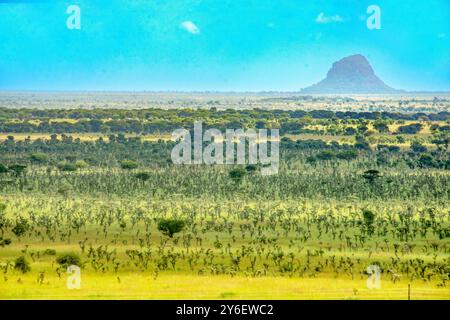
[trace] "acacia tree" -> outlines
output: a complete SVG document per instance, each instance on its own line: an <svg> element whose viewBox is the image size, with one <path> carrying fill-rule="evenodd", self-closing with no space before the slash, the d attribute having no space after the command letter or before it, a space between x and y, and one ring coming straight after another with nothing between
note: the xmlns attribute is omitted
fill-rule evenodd
<svg viewBox="0 0 450 320"><path fill-rule="evenodd" d="M374 169L372 169L365 171L363 174L363 178L371 184L372 184L380 177L380 173L379 171Z"/></svg>
<svg viewBox="0 0 450 320"><path fill-rule="evenodd" d="M234 183L239 184L242 180L243 178L246 174L246 170L240 167L238 167L233 169L229 171L229 176L233 181Z"/></svg>
<svg viewBox="0 0 450 320"><path fill-rule="evenodd" d="M175 219L161 219L158 223L158 230L165 235L170 237L171 238L177 233L183 230L185 223L183 220Z"/></svg>

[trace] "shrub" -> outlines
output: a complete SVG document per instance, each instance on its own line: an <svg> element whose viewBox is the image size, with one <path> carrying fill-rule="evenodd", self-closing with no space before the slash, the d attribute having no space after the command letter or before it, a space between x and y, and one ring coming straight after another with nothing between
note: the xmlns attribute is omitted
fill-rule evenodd
<svg viewBox="0 0 450 320"><path fill-rule="evenodd" d="M329 150L325 150L320 152L316 155L317 160L331 160L335 158L335 153Z"/></svg>
<svg viewBox="0 0 450 320"><path fill-rule="evenodd" d="M0 164L0 175L1 173L5 173L9 172L9 171L8 167L3 164Z"/></svg>
<svg viewBox="0 0 450 320"><path fill-rule="evenodd" d="M421 154L420 158L418 159L418 163L419 167L424 168L432 168L437 166L437 164L433 157L429 154L425 153L426 154Z"/></svg>
<svg viewBox="0 0 450 320"><path fill-rule="evenodd" d="M422 153L427 151L427 148L421 144L421 143L417 141L413 141L411 144L410 149L415 153Z"/></svg>
<svg viewBox="0 0 450 320"><path fill-rule="evenodd" d="M72 265L77 265L78 267L81 263L81 260L79 256L75 253L64 253L57 257L56 262L60 265L66 268Z"/></svg>
<svg viewBox="0 0 450 320"><path fill-rule="evenodd" d="M363 175L364 179L365 179L370 183L374 183L376 179L380 177L380 172L377 170L372 169L364 172Z"/></svg>
<svg viewBox="0 0 450 320"><path fill-rule="evenodd" d="M340 159L346 160L350 160L355 159L358 157L358 152L355 150L344 150L346 151L342 151L336 154L336 157Z"/></svg>
<svg viewBox="0 0 450 320"><path fill-rule="evenodd" d="M89 165L83 160L77 160L75 163L76 168L78 169L82 169L87 167Z"/></svg>
<svg viewBox="0 0 450 320"><path fill-rule="evenodd" d="M142 181L146 181L150 179L151 175L149 173L145 172L138 172L140 173L136 173L135 176L138 179Z"/></svg>
<svg viewBox="0 0 450 320"><path fill-rule="evenodd" d="M232 180L236 184L241 182L246 173L246 170L240 167L238 167L229 171L229 176Z"/></svg>
<svg viewBox="0 0 450 320"><path fill-rule="evenodd" d="M11 244L12 243L11 239L5 239L1 237L0 238L0 247L3 247Z"/></svg>
<svg viewBox="0 0 450 320"><path fill-rule="evenodd" d="M252 173L256 171L258 167L256 167L258 166L254 164L250 164L246 166L245 169L248 173Z"/></svg>
<svg viewBox="0 0 450 320"><path fill-rule="evenodd" d="M378 144L377 147L378 150L386 150L390 152L398 152L400 151L400 147L395 145L388 145L382 144Z"/></svg>
<svg viewBox="0 0 450 320"><path fill-rule="evenodd" d="M402 126L399 127L397 133L404 134L415 134L421 131L423 125L419 123L413 123L413 124Z"/></svg>
<svg viewBox="0 0 450 320"><path fill-rule="evenodd" d="M8 167L10 171L11 171L15 174L13 175L19 176L24 173L27 167L26 165L16 164L14 164Z"/></svg>
<svg viewBox="0 0 450 320"><path fill-rule="evenodd" d="M15 226L12 228L12 232L18 237L20 237L24 235L29 229L29 225L27 220L23 218L19 218L16 222Z"/></svg>
<svg viewBox="0 0 450 320"><path fill-rule="evenodd" d="M357 130L353 127L346 127L344 130L344 135L349 136L355 135L357 132Z"/></svg>
<svg viewBox="0 0 450 320"><path fill-rule="evenodd" d="M184 228L185 224L186 223L182 220L176 219L161 219L158 223L158 230L162 232L163 234L172 238L174 234L180 232Z"/></svg>
<svg viewBox="0 0 450 320"><path fill-rule="evenodd" d="M42 163L46 162L48 158L47 154L41 152L38 152L30 154L30 160L37 163Z"/></svg>
<svg viewBox="0 0 450 320"><path fill-rule="evenodd" d="M63 182L59 188L58 188L57 192L62 195L65 196L69 195L69 194L73 189L72 185L65 181L63 181Z"/></svg>
<svg viewBox="0 0 450 320"><path fill-rule="evenodd" d="M368 235L372 235L374 231L374 226L373 226L375 219L375 215L372 211L365 209L362 214L363 218L363 222L367 230Z"/></svg>
<svg viewBox="0 0 450 320"><path fill-rule="evenodd" d="M31 269L29 262L28 262L24 256L20 256L15 260L14 269L19 271L23 273L24 274L30 271Z"/></svg>
<svg viewBox="0 0 450 320"><path fill-rule="evenodd" d="M75 163L73 163L66 161L62 161L57 164L58 169L62 171L67 171L69 172L76 171L78 168Z"/></svg>
<svg viewBox="0 0 450 320"><path fill-rule="evenodd" d="M373 127L381 133L385 132L389 132L389 128L387 124L384 122L375 121L373 124Z"/></svg>
<svg viewBox="0 0 450 320"><path fill-rule="evenodd" d="M138 168L138 163L136 161L130 160L124 160L120 162L120 165L123 170L124 169L129 170Z"/></svg>

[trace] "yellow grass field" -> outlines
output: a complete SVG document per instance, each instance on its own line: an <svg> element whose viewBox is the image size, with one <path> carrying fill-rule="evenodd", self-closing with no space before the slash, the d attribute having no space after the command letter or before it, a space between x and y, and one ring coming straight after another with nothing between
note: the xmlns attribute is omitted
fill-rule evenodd
<svg viewBox="0 0 450 320"><path fill-rule="evenodd" d="M122 274L118 277L110 274L104 275L85 275L81 274L81 289L68 289L66 284L67 276L63 274L60 280L57 276L47 277L42 285L37 282L36 275L32 274L18 277L20 282L16 279L11 279L6 282L0 280L0 299L345 299L375 299L379 300L388 299L404 300L408 299L408 282L400 281L394 284L390 281L382 281L380 289L367 289L366 279L336 279L332 277L304 278L269 277L253 278L238 276L234 277L224 276L202 276L182 274L164 274L155 279L151 273L146 274L136 273ZM418 299L443 299L450 300L450 288L436 288L435 284L416 281L411 284L411 300Z"/></svg>

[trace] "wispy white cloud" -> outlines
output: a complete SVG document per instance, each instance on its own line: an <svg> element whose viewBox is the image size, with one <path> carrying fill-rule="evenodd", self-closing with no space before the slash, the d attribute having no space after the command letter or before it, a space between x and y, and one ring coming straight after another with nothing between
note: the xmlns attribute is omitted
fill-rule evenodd
<svg viewBox="0 0 450 320"><path fill-rule="evenodd" d="M322 12L317 16L315 21L318 23L324 24L333 23L338 23L343 22L343 18L341 16L337 15L331 16L327 16Z"/></svg>
<svg viewBox="0 0 450 320"><path fill-rule="evenodd" d="M184 21L181 23L181 27L188 32L192 34L198 34L200 33L200 29L191 21Z"/></svg>

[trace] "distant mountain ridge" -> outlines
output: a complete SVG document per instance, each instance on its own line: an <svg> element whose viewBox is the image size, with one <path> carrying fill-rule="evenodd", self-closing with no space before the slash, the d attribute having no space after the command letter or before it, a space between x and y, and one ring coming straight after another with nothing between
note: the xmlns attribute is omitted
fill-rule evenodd
<svg viewBox="0 0 450 320"><path fill-rule="evenodd" d="M375 73L367 59L362 54L356 54L344 58L336 62L334 62L325 79L316 84L301 90L302 93L318 93L322 94L331 93L341 94L350 93L374 93L378 94L385 93L397 93L405 91L395 89L385 84Z"/></svg>

